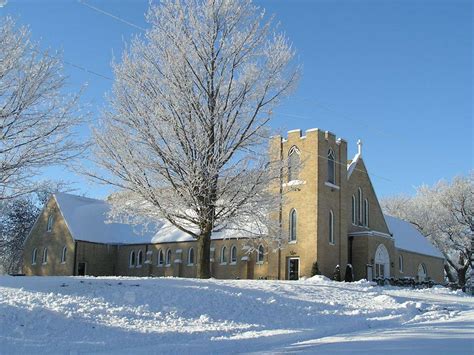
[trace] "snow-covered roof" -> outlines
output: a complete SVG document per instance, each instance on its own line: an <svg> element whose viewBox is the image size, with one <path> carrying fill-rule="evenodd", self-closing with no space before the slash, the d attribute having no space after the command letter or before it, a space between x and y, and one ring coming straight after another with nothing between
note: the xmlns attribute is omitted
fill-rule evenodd
<svg viewBox="0 0 474 355"><path fill-rule="evenodd" d="M109 217L110 205L105 201L82 197L64 193L55 193L54 197L65 220L71 234L75 240L85 241L97 243L120 244L133 244L150 243L153 236L152 233L141 231L130 225L119 223L108 223Z"/></svg>
<svg viewBox="0 0 474 355"><path fill-rule="evenodd" d="M72 236L76 240L98 243L111 244L141 244L177 242L187 242L195 240L192 236L175 227L168 222L163 220L155 221L158 229L151 232L137 226L121 223L110 223L108 215L111 207L106 201L94 199L63 193L57 193L53 195L66 222ZM250 233L229 228L218 232L214 232L212 236L213 240L233 238L240 238L249 237Z"/></svg>
<svg viewBox="0 0 474 355"><path fill-rule="evenodd" d="M405 221L388 215L384 215L385 220L390 231L393 235L395 241L395 245L397 248L426 255L444 258L443 254L438 249L432 245L430 241L425 237L410 223Z"/></svg>
<svg viewBox="0 0 474 355"><path fill-rule="evenodd" d="M347 179L349 179L355 169L356 166L360 158L361 154L359 153L357 153L352 160L347 166Z"/></svg>

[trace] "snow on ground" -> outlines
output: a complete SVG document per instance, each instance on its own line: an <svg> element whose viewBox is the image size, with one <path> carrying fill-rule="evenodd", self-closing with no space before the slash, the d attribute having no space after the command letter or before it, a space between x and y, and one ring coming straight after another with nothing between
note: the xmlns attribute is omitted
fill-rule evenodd
<svg viewBox="0 0 474 355"><path fill-rule="evenodd" d="M400 353L404 352L434 354L474 354L474 297L442 288L419 290L373 286L367 282L343 283L333 282L321 277L298 281L206 280L167 278L21 277L0 277L0 353L121 353L126 354L142 352L152 353L283 353L287 352L330 353Z"/></svg>

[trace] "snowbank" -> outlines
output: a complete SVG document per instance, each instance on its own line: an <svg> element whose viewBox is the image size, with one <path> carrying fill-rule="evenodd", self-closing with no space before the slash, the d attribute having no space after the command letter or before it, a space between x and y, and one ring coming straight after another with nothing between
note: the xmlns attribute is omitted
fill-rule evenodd
<svg viewBox="0 0 474 355"><path fill-rule="evenodd" d="M183 353L275 352L302 349L313 352L321 346L332 351L337 344L330 341L331 337L361 337L368 332L400 331L404 334L438 322L444 328L448 322L457 333L451 338L468 354L474 333L474 299L440 288L413 291L409 289L374 287L369 282L336 283L320 275L303 281L207 280L165 278L87 277L0 277L0 353L48 353L91 352L120 353L143 352L158 353L162 352ZM418 347L424 343L418 338L413 338ZM432 337L436 332L432 329L427 333Z"/></svg>

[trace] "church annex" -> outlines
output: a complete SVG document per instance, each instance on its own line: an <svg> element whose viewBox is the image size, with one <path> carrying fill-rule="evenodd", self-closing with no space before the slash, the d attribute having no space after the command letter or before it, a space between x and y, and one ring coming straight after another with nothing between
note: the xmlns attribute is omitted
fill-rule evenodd
<svg viewBox="0 0 474 355"><path fill-rule="evenodd" d="M249 252L246 235L237 235L235 231L224 231L213 235L211 247L211 273L214 278L269 279L296 279L310 276L315 261L321 274L331 277L338 264L343 278L347 263L352 265L356 280L365 278L370 280L377 277L414 278L419 281L430 280L439 283L444 282L443 255L409 223L383 214L362 157L361 144L358 142L358 153L350 160L347 156L347 142L326 131L311 129L302 134L301 130L288 131L288 138L277 136L271 139L269 153L271 158L289 162L280 182L271 188L283 192L286 197L282 206L275 206L275 214L280 220L286 237L282 248L277 250L263 243ZM193 238L166 223L155 233L143 233L128 225L107 222L108 202L60 193L52 195L34 226L25 244L24 257L24 272L28 275L85 275L160 276L196 277L197 249Z"/></svg>

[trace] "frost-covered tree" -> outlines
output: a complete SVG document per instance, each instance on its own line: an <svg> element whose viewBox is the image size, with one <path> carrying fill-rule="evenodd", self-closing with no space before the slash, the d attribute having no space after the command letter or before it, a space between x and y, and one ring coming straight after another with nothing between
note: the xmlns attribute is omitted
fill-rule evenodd
<svg viewBox="0 0 474 355"><path fill-rule="evenodd" d="M82 121L77 111L77 95L69 96L61 92L65 84L60 57L56 54L42 50L30 40L30 34L25 27L17 28L12 18L4 17L0 19L0 201L32 191L31 178L39 169L49 165L64 163L74 157L82 150L83 146L75 141L73 135L73 127Z"/></svg>
<svg viewBox="0 0 474 355"><path fill-rule="evenodd" d="M267 233L261 222L267 218L270 195L268 188L269 181L277 175L266 154L272 109L289 91L295 83L298 69L291 65L294 53L284 35L277 32L271 19L266 19L264 12L250 1L206 0L185 0L181 1L164 1L150 8L147 19L151 26L144 38L136 38L123 56L121 63L115 65L115 80L110 110L103 115L100 128L95 132L97 162L108 172L100 177L103 181L120 187L122 191L111 198L115 215L127 215L137 223L149 218L161 218L198 240L198 277L205 278L210 276L210 239L213 232L226 228L246 229L255 234Z"/></svg>
<svg viewBox="0 0 474 355"><path fill-rule="evenodd" d="M445 270L450 281L456 282L462 287L466 284L471 254L471 235L474 231L474 173L472 172L467 176L461 176L454 178L452 182L441 181L433 186L422 186L417 189L416 195L412 197L404 196L397 196L383 200L382 205L385 212L408 221L417 227L443 254L446 260Z"/></svg>

